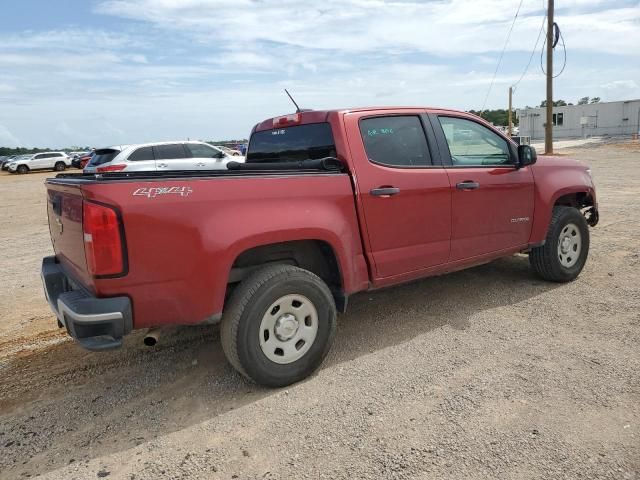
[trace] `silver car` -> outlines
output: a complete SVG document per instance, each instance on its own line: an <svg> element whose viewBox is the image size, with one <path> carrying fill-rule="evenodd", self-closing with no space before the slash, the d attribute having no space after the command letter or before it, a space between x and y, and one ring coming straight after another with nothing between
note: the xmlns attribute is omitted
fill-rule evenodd
<svg viewBox="0 0 640 480"><path fill-rule="evenodd" d="M122 171L165 171L188 170L205 170L226 169L226 164L231 161L244 162L245 157L232 156L217 148L206 143L194 141L178 141L174 142L161 142L142 144L113 146L96 150L94 155L83 171L87 173L115 172Z"/></svg>

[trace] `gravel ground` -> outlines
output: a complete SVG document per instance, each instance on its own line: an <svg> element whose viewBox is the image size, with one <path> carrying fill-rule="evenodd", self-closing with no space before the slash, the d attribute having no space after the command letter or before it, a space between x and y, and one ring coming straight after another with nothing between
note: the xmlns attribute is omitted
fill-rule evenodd
<svg viewBox="0 0 640 480"><path fill-rule="evenodd" d="M576 282L559 286L532 277L526 256L519 255L469 270L352 298L349 313L340 317L336 344L318 375L287 389L267 390L248 383L225 363L215 328L184 328L165 333L156 349L143 348L140 334L130 335L121 351L97 354L84 351L59 332L43 297L38 274L41 257L50 252L41 173L18 177L0 173L0 245L5 255L0 258L0 467L0 478L23 478L40 474L55 479L114 478L137 479L177 478L266 479L291 478L336 479L359 478L640 479L640 238L639 185L629 180L640 178L640 143L583 147L561 151L590 163L598 188L602 222L592 232L592 250L585 270Z"/></svg>

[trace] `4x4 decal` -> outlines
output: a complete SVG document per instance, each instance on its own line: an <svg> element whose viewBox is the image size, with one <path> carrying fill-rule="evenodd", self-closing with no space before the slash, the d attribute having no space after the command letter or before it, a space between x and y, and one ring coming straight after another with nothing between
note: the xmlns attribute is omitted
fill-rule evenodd
<svg viewBox="0 0 640 480"><path fill-rule="evenodd" d="M166 195L170 194L174 195L178 195L182 197L186 197L193 192L192 188L188 186L175 186L171 187L144 187L136 189L132 194L134 196L144 196L148 198L154 198L161 195Z"/></svg>

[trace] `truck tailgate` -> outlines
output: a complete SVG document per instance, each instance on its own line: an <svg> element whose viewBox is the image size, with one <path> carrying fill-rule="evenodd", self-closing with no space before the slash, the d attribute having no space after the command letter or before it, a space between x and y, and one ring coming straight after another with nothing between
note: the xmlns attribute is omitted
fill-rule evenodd
<svg viewBox="0 0 640 480"><path fill-rule="evenodd" d="M83 199L81 190L79 185L62 185L47 181L47 212L51 239L56 257L71 277L88 287L92 287L92 280L88 272L84 246L84 236L82 223L83 219Z"/></svg>

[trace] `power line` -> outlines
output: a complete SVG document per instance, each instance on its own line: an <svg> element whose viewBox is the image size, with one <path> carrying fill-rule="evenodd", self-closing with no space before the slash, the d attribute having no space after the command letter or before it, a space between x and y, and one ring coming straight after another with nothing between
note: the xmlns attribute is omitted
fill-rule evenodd
<svg viewBox="0 0 640 480"><path fill-rule="evenodd" d="M546 8L545 10L545 14L543 15L541 28L540 29L534 46L532 50L527 64L519 79L512 85L514 92L517 86L523 79L526 75L530 66L538 46L540 38L543 32L546 18Z"/></svg>
<svg viewBox="0 0 640 480"><path fill-rule="evenodd" d="M515 14L509 30L501 53L495 70L481 110L480 115L484 112L485 106L491 91L494 84L495 79L503 58L507 46L516 21L520 10L524 0L520 0L517 10Z"/></svg>
<svg viewBox="0 0 640 480"><path fill-rule="evenodd" d="M556 23L554 23L554 27L557 34L556 41L551 45L554 50L558 40L562 43L563 53L564 58L563 61L563 65L559 72L551 77L556 78L560 76L563 72L566 67L567 63L567 55L565 42L562 33L560 29ZM543 65L543 56L544 48L546 44L546 34L545 39L541 50L540 61L540 66L543 74L546 75L546 72Z"/></svg>

